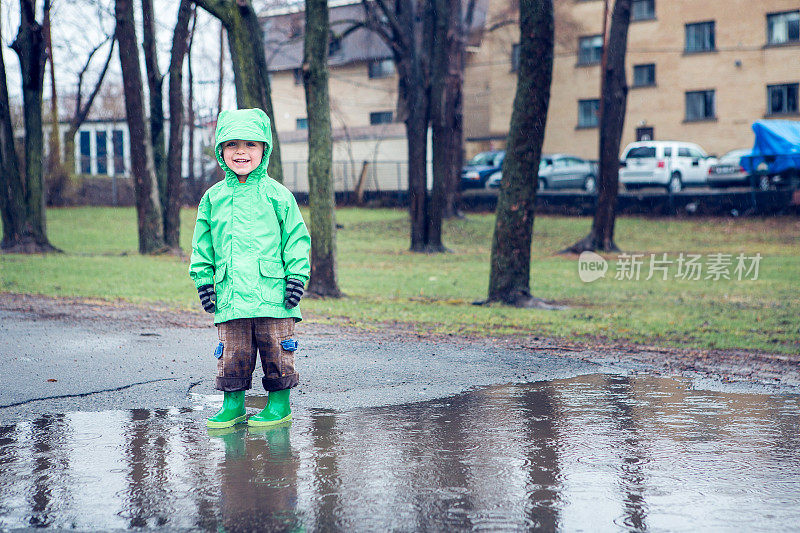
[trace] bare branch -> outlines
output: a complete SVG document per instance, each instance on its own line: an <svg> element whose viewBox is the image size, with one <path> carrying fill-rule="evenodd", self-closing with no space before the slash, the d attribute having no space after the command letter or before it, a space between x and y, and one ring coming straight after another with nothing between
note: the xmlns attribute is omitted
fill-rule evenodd
<svg viewBox="0 0 800 533"><path fill-rule="evenodd" d="M227 25L229 21L229 17L226 3L222 0L194 0L195 4L205 10L213 16L217 18L225 25Z"/></svg>
<svg viewBox="0 0 800 533"><path fill-rule="evenodd" d="M82 70L79 80L78 95L76 106L76 112L70 122L70 129L76 131L86 118L96 97L100 90L105 76L107 72L112 58L116 40L116 31L103 42L105 43L111 38L111 45L102 70L91 93L82 107L81 104L81 93L82 77L85 71L86 67Z"/></svg>
<svg viewBox="0 0 800 533"><path fill-rule="evenodd" d="M402 56L407 49L407 44L399 33L397 34L398 38L395 38L387 24L381 21L381 18L372 0L362 0L362 4L365 14L365 27L377 34L393 51L398 56Z"/></svg>

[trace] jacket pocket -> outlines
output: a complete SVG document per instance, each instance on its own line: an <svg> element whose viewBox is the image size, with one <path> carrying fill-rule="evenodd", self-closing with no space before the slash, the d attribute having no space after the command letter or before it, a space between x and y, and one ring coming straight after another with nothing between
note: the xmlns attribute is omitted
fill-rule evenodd
<svg viewBox="0 0 800 533"><path fill-rule="evenodd" d="M229 276L227 274L227 266L225 262L216 267L214 278L215 280L215 290L217 298L216 303L217 309L221 309L230 305L231 298L230 297L230 289L231 285Z"/></svg>
<svg viewBox="0 0 800 533"><path fill-rule="evenodd" d="M260 278L261 296L264 301L275 304L282 304L284 299L285 287L284 271L282 263L278 261L269 259L260 259L259 264Z"/></svg>

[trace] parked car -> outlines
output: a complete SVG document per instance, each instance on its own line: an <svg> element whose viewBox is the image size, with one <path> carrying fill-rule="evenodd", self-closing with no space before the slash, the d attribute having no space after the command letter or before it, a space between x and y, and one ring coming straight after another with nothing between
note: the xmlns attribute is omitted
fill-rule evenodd
<svg viewBox="0 0 800 533"><path fill-rule="evenodd" d="M708 168L716 162L716 158L710 156L699 146L693 143L674 141L639 141L627 145L623 152L619 177L621 184L628 190L646 186L665 186L669 192L679 192L686 186L707 186Z"/></svg>
<svg viewBox="0 0 800 533"><path fill-rule="evenodd" d="M575 156L564 154L546 154L541 157L538 176L538 190L574 188L579 188L589 193L595 193L597 185L597 164ZM503 173L499 172L489 177L486 187L499 188Z"/></svg>
<svg viewBox="0 0 800 533"><path fill-rule="evenodd" d="M709 167L707 180L709 186L714 187L741 186L759 186L759 180L758 176L746 170L742 165L742 158L748 156L752 150L744 148L730 151L719 158L718 162ZM760 186L768 189L768 181L761 180L765 182Z"/></svg>
<svg viewBox="0 0 800 533"><path fill-rule="evenodd" d="M490 178L494 177L499 182L499 177L501 174L501 169L505 154L505 150L494 150L479 153L469 160L462 169L461 178L461 189L484 188L495 186L489 183Z"/></svg>
<svg viewBox="0 0 800 533"><path fill-rule="evenodd" d="M800 187L800 121L778 120L760 120L753 123L752 128L755 134L755 141L751 152L741 158L741 164L745 170L759 177L759 188L768 190L771 186L790 187L795 188Z"/></svg>

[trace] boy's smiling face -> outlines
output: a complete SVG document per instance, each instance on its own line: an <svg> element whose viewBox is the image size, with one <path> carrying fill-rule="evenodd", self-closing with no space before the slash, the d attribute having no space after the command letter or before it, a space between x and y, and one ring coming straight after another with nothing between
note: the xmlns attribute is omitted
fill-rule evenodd
<svg viewBox="0 0 800 533"><path fill-rule="evenodd" d="M260 141L242 140L229 140L224 143L222 151L223 159L228 167L239 177L246 177L256 168L260 165L263 157L264 149L264 143Z"/></svg>

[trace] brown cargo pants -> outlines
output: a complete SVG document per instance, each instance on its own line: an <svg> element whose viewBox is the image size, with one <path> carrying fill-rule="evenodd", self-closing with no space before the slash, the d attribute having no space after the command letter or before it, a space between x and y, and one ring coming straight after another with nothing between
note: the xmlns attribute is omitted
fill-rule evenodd
<svg viewBox="0 0 800 533"><path fill-rule="evenodd" d="M295 387L299 381L299 376L294 367L294 351L287 350L282 346L281 341L293 339L295 318L280 318L260 317L236 319L218 324L218 332L220 341L223 345L222 355L218 362L216 382L216 389L228 392L247 390L252 387L252 375L256 366L256 353L260 354L264 375L262 383L266 391L276 391Z"/></svg>

